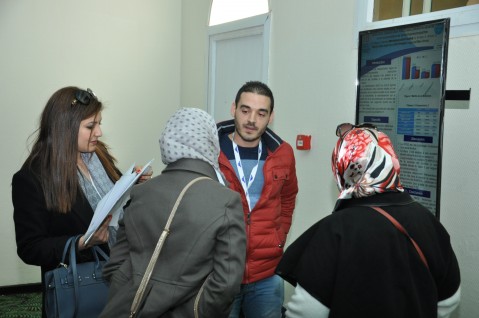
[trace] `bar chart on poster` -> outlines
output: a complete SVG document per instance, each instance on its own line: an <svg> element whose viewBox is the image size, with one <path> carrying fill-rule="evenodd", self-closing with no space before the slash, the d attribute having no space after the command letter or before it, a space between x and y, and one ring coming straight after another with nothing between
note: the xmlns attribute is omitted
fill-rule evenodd
<svg viewBox="0 0 479 318"><path fill-rule="evenodd" d="M435 78L439 78L441 74L440 69L441 71L441 63L434 63L428 67L430 65L421 65L421 59L417 59L413 61L412 60L411 56L407 56L402 58L402 80L415 79ZM421 56L423 59L428 57L426 56Z"/></svg>
<svg viewBox="0 0 479 318"><path fill-rule="evenodd" d="M401 165L401 180L407 191L418 201L428 207L438 218L440 209L441 150L442 144L442 125L444 113L446 68L449 26L449 18L387 28L359 32L358 81L356 123L372 123L389 136L399 157Z"/></svg>

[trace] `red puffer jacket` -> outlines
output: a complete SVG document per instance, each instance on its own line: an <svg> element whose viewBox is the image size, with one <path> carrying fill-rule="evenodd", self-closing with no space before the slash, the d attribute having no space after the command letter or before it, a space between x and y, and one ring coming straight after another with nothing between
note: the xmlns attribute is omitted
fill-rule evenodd
<svg viewBox="0 0 479 318"><path fill-rule="evenodd" d="M283 249L291 224L298 188L295 166L295 160L292 147L287 143L283 141L268 128L261 140L269 152L263 167L264 184L261 196L252 211L248 214L248 205L244 191L234 169L223 152L220 153L219 162L221 170L229 183L229 187L241 194L243 206L247 237L247 250L245 270L242 283L245 284L250 283L273 276L275 269L283 254ZM230 134L234 129L233 121L218 124L218 134Z"/></svg>

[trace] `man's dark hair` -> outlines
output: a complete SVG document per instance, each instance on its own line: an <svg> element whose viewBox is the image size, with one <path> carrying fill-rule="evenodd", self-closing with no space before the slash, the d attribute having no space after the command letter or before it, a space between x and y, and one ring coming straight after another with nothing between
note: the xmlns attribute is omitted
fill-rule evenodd
<svg viewBox="0 0 479 318"><path fill-rule="evenodd" d="M250 93L254 93L265 96L270 98L271 103L270 108L271 113L273 112L274 106L274 99L273 94L270 88L265 84L259 81L249 81L244 84L238 91L235 99L235 103L236 107L238 107L238 103L240 99L242 93L248 92Z"/></svg>

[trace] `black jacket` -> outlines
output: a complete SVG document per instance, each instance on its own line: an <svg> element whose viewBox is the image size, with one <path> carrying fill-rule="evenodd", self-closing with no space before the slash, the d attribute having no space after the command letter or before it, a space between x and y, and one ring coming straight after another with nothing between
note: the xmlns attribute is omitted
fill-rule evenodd
<svg viewBox="0 0 479 318"><path fill-rule="evenodd" d="M84 234L88 228L94 212L79 188L77 198L70 211L65 214L47 209L41 185L37 175L30 169L23 168L14 175L12 181L12 200L14 209L13 213L17 247L17 254L27 264L41 266L41 283L44 287L44 273L57 267L61 261L65 244L69 237L76 235ZM92 259L90 250L81 251L77 256L79 262ZM109 252L107 244L101 246L105 251Z"/></svg>
<svg viewBox="0 0 479 318"><path fill-rule="evenodd" d="M330 317L409 317L437 317L437 303L452 296L458 290L460 283L459 267L446 230L427 209L415 201L406 193L385 193L358 199L339 200L333 213L316 223L289 246L277 268L277 273L293 285L299 284L310 294L330 309ZM427 260L429 269L422 263L416 250L409 239L403 234L385 217L369 206L380 206L400 222L419 245Z"/></svg>

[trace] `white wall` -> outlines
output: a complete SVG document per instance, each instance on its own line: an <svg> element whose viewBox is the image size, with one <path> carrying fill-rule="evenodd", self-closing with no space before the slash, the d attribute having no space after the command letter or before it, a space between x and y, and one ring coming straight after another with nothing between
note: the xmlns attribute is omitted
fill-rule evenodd
<svg viewBox="0 0 479 318"><path fill-rule="evenodd" d="M112 147L112 151L119 161L119 166L124 170L134 162L142 164L155 157L154 170L158 173L162 168L158 140L161 131L168 117L180 106L181 2L176 0L143 0L139 1L119 0L85 0L81 1L65 0L1 0L0 5L0 102L2 113L2 123L0 127L1 162L0 177L1 182L0 201L0 286L37 282L41 280L38 268L26 265L17 257L12 216L11 191L11 180L13 173L19 169L27 154L27 137L36 129L40 113L51 94L62 86L75 85L85 88L90 87L104 103L106 108L103 114L103 139Z"/></svg>
<svg viewBox="0 0 479 318"><path fill-rule="evenodd" d="M207 110L207 98L208 46L208 31L209 13L211 4L211 0L183 0L182 13L181 64L181 105L188 107L196 107Z"/></svg>
<svg viewBox="0 0 479 318"><path fill-rule="evenodd" d="M278 1L272 1L272 39L270 69L270 83L275 96L275 130L286 140L293 144L297 134L312 135L312 151L295 151L300 191L289 242L300 234L314 222L331 211L337 196L337 191L331 174L330 157L336 139L335 130L338 123L354 121L355 104L356 52L353 48L352 30L353 26L354 6L353 0L350 5L333 1L301 1L297 3Z"/></svg>
<svg viewBox="0 0 479 318"><path fill-rule="evenodd" d="M354 37L355 1L325 1L305 0L293 2L271 0L272 12L271 85L276 95L277 107L275 129L288 140L292 142L297 133L312 134L314 148L308 153L296 152L298 174L300 186L296 212L289 243L315 221L329 214L337 194L330 169L330 156L335 141L334 130L338 123L354 120L355 104L355 85L357 61L357 51L354 47ZM479 49L479 36L450 39L446 89L473 89L469 109L446 109L444 121L444 131L441 212L441 221L449 232L461 267L462 283L462 301L456 317L476 317L479 303L479 274L477 265L479 261L479 215L475 198L479 171L475 168L479 154L479 146L474 137L479 133L477 122L479 115L479 61L476 54Z"/></svg>
<svg viewBox="0 0 479 318"><path fill-rule="evenodd" d="M354 47L353 33L354 1L301 1L297 3L271 0L273 14L271 30L272 38L270 68L270 83L275 96L275 131L293 145L297 134L312 135L312 149L308 151L295 151L299 190L293 222L288 240L289 244L314 223L318 220L331 213L338 194L332 175L330 161L332 151L336 141L335 130L339 123L354 122L355 108L357 51ZM292 291L291 285L285 282L286 300Z"/></svg>
<svg viewBox="0 0 479 318"><path fill-rule="evenodd" d="M207 66L207 20L211 0L156 0L136 2L87 0L81 3L68 0L42 0L43 8L33 0L1 0L0 5L0 38L2 45L0 64L0 100L2 104L3 122L0 133L2 153L0 212L0 240L1 260L0 285L37 281L37 275L19 261L15 253L10 194L11 175L17 170L26 155L25 140L34 127L39 113L49 95L58 87L72 83L93 88L107 103L104 128L107 140L114 148L114 152L124 167L134 160L146 161L153 155L160 161L156 140L165 121L178 105L206 108ZM273 13L271 29L270 81L276 100L275 130L286 140L293 143L297 133L311 134L313 150L306 152L295 151L300 190L289 243L315 221L329 214L334 204L337 194L330 170L330 157L335 139L334 131L337 123L354 120L357 52L354 41L355 0L327 1L307 0L289 1L269 0ZM476 182L479 178L479 170L475 167L479 153L479 146L474 137L478 133L479 91L479 36L450 39L447 89L473 89L469 109L445 109L441 221L449 232L461 266L462 282L462 303L455 317L476 318L479 305L479 276L477 268L479 261L479 215L475 200ZM75 47L78 41L67 38L70 33L91 37L90 50ZM55 18L48 18L54 6Z"/></svg>
<svg viewBox="0 0 479 318"><path fill-rule="evenodd" d="M329 214L337 194L330 169L330 156L335 141L334 130L338 123L354 120L355 104L355 88L357 51L354 47L354 37L355 1L351 0L345 2L304 0L298 2L272 1L273 19L272 27L271 70L271 85L277 97L277 108L275 129L289 141L293 141L297 133L313 134L313 150L308 153L296 152L298 174L300 185L297 208L289 243L315 221ZM462 278L462 302L456 317L476 317L479 303L479 274L477 265L479 261L479 215L475 198L479 171L475 166L479 155L479 146L474 137L479 131L477 123L479 116L479 61L476 54L479 49L479 36L450 39L446 89L472 89L472 95L469 109L446 109L444 121L444 131L441 212L441 221L449 232L460 263Z"/></svg>
<svg viewBox="0 0 479 318"><path fill-rule="evenodd" d="M479 49L479 36L450 39L446 89L471 89L471 98L469 109L446 109L444 120L444 129L441 204L441 221L449 232L461 269L462 291L462 301L460 307L460 317L477 317L479 305L479 210L477 206L477 181L479 177L479 171L476 167L479 155L479 144L476 139L479 132L478 120L479 116L479 61L476 53Z"/></svg>

